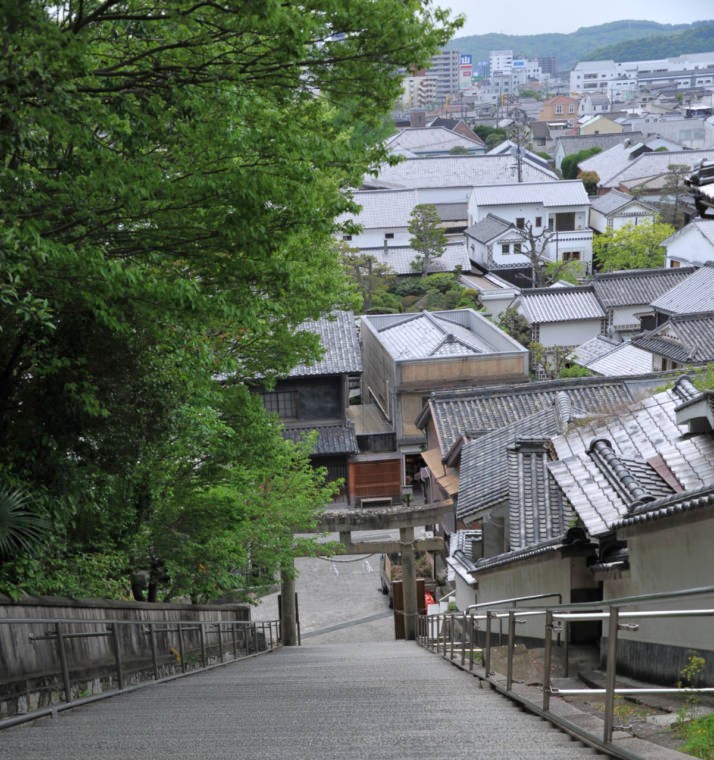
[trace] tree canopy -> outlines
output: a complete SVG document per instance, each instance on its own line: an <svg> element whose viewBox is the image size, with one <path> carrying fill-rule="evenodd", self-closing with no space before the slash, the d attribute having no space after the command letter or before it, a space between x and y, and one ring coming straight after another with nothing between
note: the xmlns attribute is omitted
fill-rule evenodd
<svg viewBox="0 0 714 760"><path fill-rule="evenodd" d="M299 331L301 322L353 301L334 242L335 217L353 207L348 191L387 154L379 143L384 115L400 91L399 70L422 66L458 27L445 10L414 0L314 0L235 4L94 0L54 3L37 0L2 5L0 77L0 273L0 466L5 484L25 494L34 514L51 527L42 554L18 551L0 565L0 590L122 595L133 572L149 567L168 597L184 593L198 600L245 582L240 572L253 563L273 569L293 544L289 529L309 523L312 512L330 496L322 474L307 467L307 451L283 440L275 423L243 388L244 381L259 375L265 382L320 354L315 336Z"/></svg>
<svg viewBox="0 0 714 760"><path fill-rule="evenodd" d="M664 266L665 258L665 249L660 244L675 231L673 226L662 223L630 225L595 236L593 240L593 256L597 269L601 271L609 271L646 268L656 268Z"/></svg>
<svg viewBox="0 0 714 760"><path fill-rule="evenodd" d="M440 225L441 221L436 207L432 204L418 204L412 211L408 225L408 230L411 235L410 242L412 249L416 251L417 255L412 265L414 269L426 275L430 264L433 260L441 257L446 249L447 238L445 233Z"/></svg>

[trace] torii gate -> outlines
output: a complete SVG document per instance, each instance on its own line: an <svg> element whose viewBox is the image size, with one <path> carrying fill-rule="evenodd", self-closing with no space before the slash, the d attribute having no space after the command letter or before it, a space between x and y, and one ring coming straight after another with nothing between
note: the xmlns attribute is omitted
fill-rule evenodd
<svg viewBox="0 0 714 760"><path fill-rule="evenodd" d="M437 523L454 507L450 501L420 506L399 506L380 508L347 509L324 512L321 516L317 531L337 532L344 554L379 553L400 553L402 561L402 576L405 623L405 638L413 640L416 634L416 617L418 613L415 551L443 551L445 541L440 537L414 540L414 528ZM296 646L297 638L294 578L289 578L283 573L281 593L281 633L283 645ZM398 528L400 532L399 541L371 541L352 543L352 531L377 530L389 530Z"/></svg>

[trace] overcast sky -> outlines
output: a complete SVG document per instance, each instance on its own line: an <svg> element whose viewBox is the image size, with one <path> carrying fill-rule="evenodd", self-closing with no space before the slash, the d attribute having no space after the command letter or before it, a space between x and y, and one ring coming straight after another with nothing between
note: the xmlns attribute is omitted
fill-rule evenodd
<svg viewBox="0 0 714 760"><path fill-rule="evenodd" d="M455 37L491 33L501 33L517 35L539 34L551 32L570 33L583 26L593 26L608 22L627 19L652 21L673 24L714 19L714 2L708 0L606 0L527 0L435 0L435 5L451 9L466 16L465 26L457 33ZM714 38L711 45L714 51Z"/></svg>

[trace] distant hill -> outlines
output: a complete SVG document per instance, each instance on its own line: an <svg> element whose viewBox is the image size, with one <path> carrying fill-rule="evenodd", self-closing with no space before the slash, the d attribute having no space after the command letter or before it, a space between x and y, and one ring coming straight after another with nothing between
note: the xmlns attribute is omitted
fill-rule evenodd
<svg viewBox="0 0 714 760"><path fill-rule="evenodd" d="M608 45L593 51L592 55L601 60L611 59L618 62L666 58L690 53L709 52L714 50L714 22L701 22L684 31L665 35L655 35Z"/></svg>
<svg viewBox="0 0 714 760"><path fill-rule="evenodd" d="M696 44L700 45L699 30L708 33L710 39L708 50L714 50L714 41L711 28L712 20L690 24L660 24L655 22L638 20L624 20L590 27L582 27L570 34L510 35L492 33L455 38L449 43L449 47L473 56L474 61L488 61L490 51L501 49L513 50L514 54L529 58L555 56L558 71L570 70L578 61L617 57L610 54L603 56L602 52L625 43L641 43L646 39L647 53L641 57L645 59L663 57L652 48L655 41L665 44L673 37L681 37L683 45L688 32L698 36ZM686 49L680 50L677 55L690 52L707 52L698 47L692 50ZM623 60L637 60L628 54ZM597 50L597 57L592 56Z"/></svg>

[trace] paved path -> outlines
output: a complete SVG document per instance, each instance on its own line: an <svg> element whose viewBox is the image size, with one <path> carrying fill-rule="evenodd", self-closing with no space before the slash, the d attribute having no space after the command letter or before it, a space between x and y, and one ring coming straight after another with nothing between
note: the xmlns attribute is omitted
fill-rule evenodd
<svg viewBox="0 0 714 760"><path fill-rule="evenodd" d="M298 586L304 646L282 650L86 706L3 732L0 736L0 760L406 760L448 758L452 760L575 760L594 757L594 753L536 717L525 713L489 688L480 689L478 680L411 642L394 641L392 615L380 590L378 556L334 560L300 559ZM276 618L276 596L267 597L255 612L255 619Z"/></svg>
<svg viewBox="0 0 714 760"><path fill-rule="evenodd" d="M236 760L428 760L445 756L453 760L576 760L594 757L594 753L534 716L523 712L490 689L480 689L476 679L412 643L390 641L367 644L326 644L287 649L61 713L57 719L49 718L4 731L0 739L0 757L9 760Z"/></svg>

